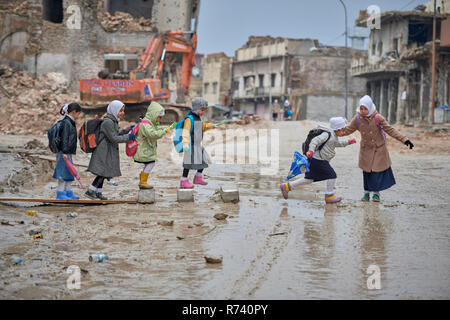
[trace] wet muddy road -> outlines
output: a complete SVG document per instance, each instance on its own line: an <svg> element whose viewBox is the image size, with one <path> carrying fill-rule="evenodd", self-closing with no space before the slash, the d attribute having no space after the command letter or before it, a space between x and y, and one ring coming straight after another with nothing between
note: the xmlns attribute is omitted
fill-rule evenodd
<svg viewBox="0 0 450 320"><path fill-rule="evenodd" d="M151 205L65 206L36 206L37 217L26 216L28 208L0 205L0 298L7 299L382 299L450 299L450 237L449 182L450 157L446 155L428 155L411 152L391 153L397 185L381 193L382 203L362 203L362 174L357 165L359 144L339 149L332 164L338 174L337 191L344 199L339 205L325 205L323 199L325 183L321 182L290 192L290 200L283 200L279 188L280 179L286 176L294 149L298 150L311 124L289 122L274 124L280 131L280 163L277 175L261 176L259 167L252 165L212 165L206 170L208 185L195 188L195 203L179 204L176 200L176 190L181 172L180 167L166 151L171 141L164 138L159 147L161 156L151 176L151 182L156 188L156 203ZM122 153L122 177L115 179L119 186L105 185L103 193L111 199L132 199L137 197L139 165L132 162ZM24 185L21 195L53 197L51 173L31 187ZM237 184L240 190L240 203L226 205L215 192L223 184ZM68 274L65 267L75 265L88 272L81 272L81 288L73 291L67 288ZM372 264L380 269L380 289L368 289L368 269ZM91 253L105 253L111 258L103 263L88 262ZM223 255L223 264L206 264L204 254ZM33 240L28 231L38 228L43 229L43 239ZM213 216L220 211L230 216L225 220L216 220ZM82 182L87 185L93 177L82 171ZM23 258L23 264L12 264L12 255ZM73 158L80 163L89 162L83 154ZM160 225L163 220L174 220L173 226ZM75 218L66 217L68 212L78 212ZM75 193L82 194L81 190L75 188Z"/></svg>

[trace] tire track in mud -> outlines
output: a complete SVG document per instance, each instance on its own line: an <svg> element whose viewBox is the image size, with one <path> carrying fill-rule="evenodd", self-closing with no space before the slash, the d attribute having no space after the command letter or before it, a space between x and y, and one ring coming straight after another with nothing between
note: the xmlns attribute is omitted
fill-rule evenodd
<svg viewBox="0 0 450 320"><path fill-rule="evenodd" d="M276 264L281 254L287 247L289 242L292 237L291 228L288 221L282 221L278 220L274 227L272 232L266 235L265 240L260 246L255 256L241 274L234 282L228 295L223 299L250 299L255 293L268 278L274 264Z"/></svg>

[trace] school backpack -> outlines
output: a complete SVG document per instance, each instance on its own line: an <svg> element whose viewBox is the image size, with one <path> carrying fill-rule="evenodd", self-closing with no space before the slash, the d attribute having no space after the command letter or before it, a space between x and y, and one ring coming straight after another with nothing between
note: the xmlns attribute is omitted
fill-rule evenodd
<svg viewBox="0 0 450 320"><path fill-rule="evenodd" d="M386 134L384 130L382 125L380 125L379 120L379 115L378 113L374 116L376 124L379 128L381 132L383 135L384 139L386 139ZM360 124L360 116L361 115L357 114L356 125L357 123L357 127L359 130Z"/></svg>
<svg viewBox="0 0 450 320"><path fill-rule="evenodd" d="M193 131L194 123L194 119L192 115L188 114L187 116L180 121L179 121L175 127L175 134L173 138L174 147L178 153L182 153L183 151L182 138L182 134L184 122L187 118L189 118L191 122L191 127L190 132L192 135ZM192 145L190 145L190 151L192 155Z"/></svg>
<svg viewBox="0 0 450 320"><path fill-rule="evenodd" d="M326 132L328 133L328 137L325 142L324 142L316 149L320 151L326 143L330 138L331 137L331 133L329 131L321 129L316 128L311 130L310 130L305 141L302 145L302 151L305 156L307 152L308 152L310 143L312 139L320 135L324 132Z"/></svg>
<svg viewBox="0 0 450 320"><path fill-rule="evenodd" d="M143 123L151 125L151 123L150 122L146 120L142 120L141 122L136 125L133 129L131 129L129 133L134 133L136 139L128 141L126 145L126 152L127 156L132 157L136 154L138 147L137 137L139 129L140 124Z"/></svg>
<svg viewBox="0 0 450 320"><path fill-rule="evenodd" d="M104 119L95 118L90 120L85 121L79 131L78 135L80 146L83 152L88 153L92 153L100 142L99 138L101 125Z"/></svg>
<svg viewBox="0 0 450 320"><path fill-rule="evenodd" d="M47 134L48 136L49 146L50 150L54 153L58 153L60 150L59 151L60 143L60 133L63 120L59 120L49 129Z"/></svg>

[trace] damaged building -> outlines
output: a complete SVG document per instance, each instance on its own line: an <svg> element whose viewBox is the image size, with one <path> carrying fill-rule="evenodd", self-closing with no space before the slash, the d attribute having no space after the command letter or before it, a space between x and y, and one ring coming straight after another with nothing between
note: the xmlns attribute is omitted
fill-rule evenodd
<svg viewBox="0 0 450 320"><path fill-rule="evenodd" d="M371 30L369 41L369 49L367 55L354 58L352 62L352 76L367 80L367 93L371 95L380 113L387 117L389 122L394 123L413 125L432 123L432 71L431 67L433 27L433 12L427 11L430 6L418 6L417 11L409 11L405 12L395 11L385 12L380 15L380 28ZM444 12L444 5L450 1L441 1L436 20L436 64L435 101L436 115L443 110L440 106L448 106L450 98L450 25L449 14ZM367 14L362 13L356 21L357 25L363 27L367 25Z"/></svg>
<svg viewBox="0 0 450 320"><path fill-rule="evenodd" d="M293 108L294 119L298 120L309 119L313 120L328 121L330 114L345 116L345 70L350 71L350 56L361 55L366 51L349 48L322 46L316 39L298 39L264 36L251 36L245 45L237 50L233 62L233 73L232 78L233 98L237 107L245 114L256 114L265 119L270 119L271 115L270 99L273 103L276 98L281 105L287 98ZM349 79L348 88L348 113L350 117L356 108L359 99L365 92L365 80Z"/></svg>
<svg viewBox="0 0 450 320"><path fill-rule="evenodd" d="M140 55L144 52L150 37L164 30L192 30L197 21L199 12L199 0L53 0L5 1L0 0L0 62L18 70L25 70L37 76L50 72L62 73L70 84L72 90L78 91L79 80L85 78L96 78L99 71L104 69L111 74L120 71L128 72L138 65Z"/></svg>

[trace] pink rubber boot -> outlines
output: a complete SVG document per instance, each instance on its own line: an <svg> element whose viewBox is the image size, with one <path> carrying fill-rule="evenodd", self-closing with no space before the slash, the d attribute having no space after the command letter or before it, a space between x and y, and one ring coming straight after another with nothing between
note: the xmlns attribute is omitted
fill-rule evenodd
<svg viewBox="0 0 450 320"><path fill-rule="evenodd" d="M180 182L180 188L183 189L190 189L194 188L194 185L190 183L188 179L187 178L183 178Z"/></svg>
<svg viewBox="0 0 450 320"><path fill-rule="evenodd" d="M201 174L197 174L194 176L194 180L193 183L195 184L206 185L209 183L205 181L204 181L202 176Z"/></svg>
<svg viewBox="0 0 450 320"><path fill-rule="evenodd" d="M288 199L288 194L290 190L290 188L289 183L282 183L280 186L281 191L284 198L284 199Z"/></svg>
<svg viewBox="0 0 450 320"><path fill-rule="evenodd" d="M325 201L327 204L332 203L336 203L341 201L342 199L341 197L337 197L333 194L331 195L325 196Z"/></svg>

